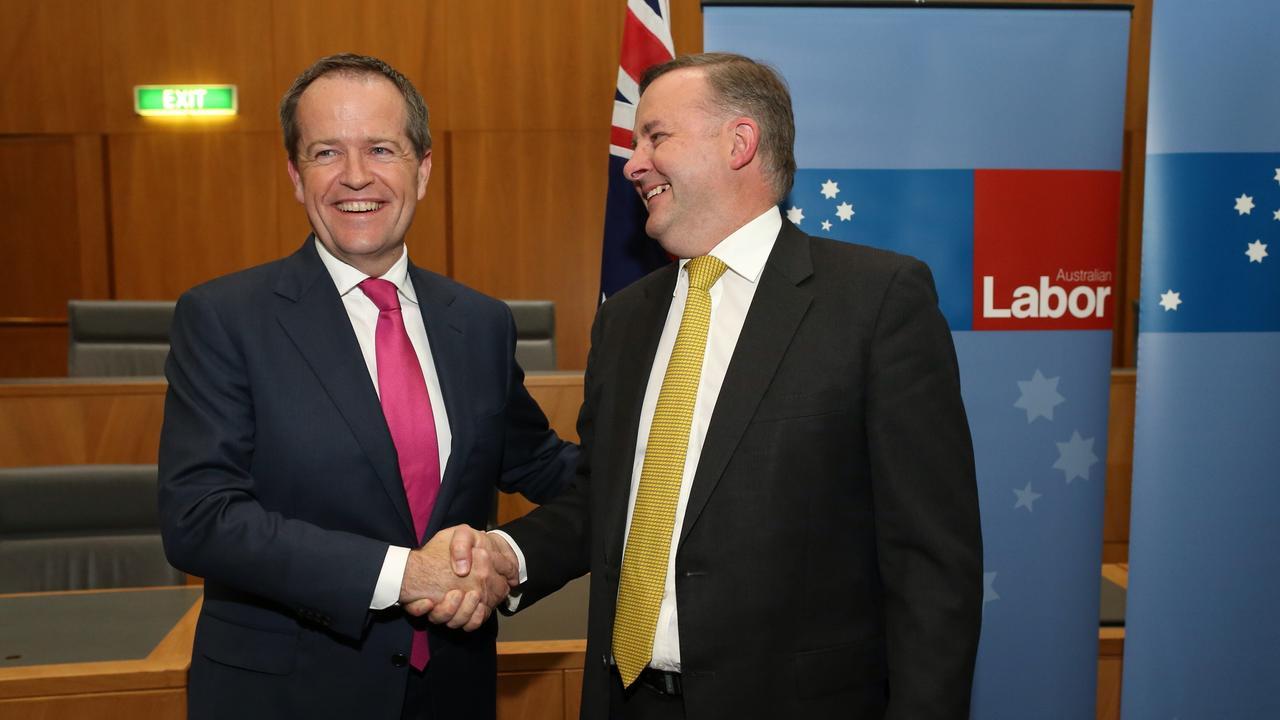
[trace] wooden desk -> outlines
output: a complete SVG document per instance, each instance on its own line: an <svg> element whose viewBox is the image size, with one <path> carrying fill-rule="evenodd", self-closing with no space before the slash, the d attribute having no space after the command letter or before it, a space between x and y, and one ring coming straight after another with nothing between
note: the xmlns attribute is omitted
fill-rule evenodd
<svg viewBox="0 0 1280 720"><path fill-rule="evenodd" d="M54 378L33 380L0 380L0 467L14 467L95 463L155 463L167 384L163 378ZM576 421L583 394L581 372L530 373L526 378L526 387L547 415L551 425L562 437L576 442Z"/></svg>
<svg viewBox="0 0 1280 720"><path fill-rule="evenodd" d="M12 625L23 612L14 607L20 601L41 601L42 620L57 624L59 612L76 613L67 623L94 618L85 625L111 621L109 608L125 594L182 596L177 602L191 605L151 648L131 654L125 649L118 658L86 662L44 662L16 665L26 659L3 660L20 652L57 653L60 648L0 647L0 720L40 718L44 720L181 720L186 717L186 688L195 628L201 604L199 588L176 587L21 594L0 596L0 625ZM502 635L544 638L498 642L498 717L502 720L575 720L578 716L585 640L561 637L578 634L585 625L586 583L583 579L529 610L528 616L509 619ZM62 638L50 638L54 644L66 645ZM174 598L161 598L171 609Z"/></svg>
<svg viewBox="0 0 1280 720"><path fill-rule="evenodd" d="M17 598L81 598L91 602L119 600L121 594L162 593L183 594L182 602L191 601L190 607L144 656L128 659L7 666L3 659L16 653L15 648L0 648L0 720L39 718L46 720L117 720L121 718L146 718L158 720L180 720L186 716L186 696L187 674L196 621L201 603L198 590L181 587L12 595L0 597L0 623L13 620L5 617L5 601ZM110 617L102 616L102 622L110 622Z"/></svg>

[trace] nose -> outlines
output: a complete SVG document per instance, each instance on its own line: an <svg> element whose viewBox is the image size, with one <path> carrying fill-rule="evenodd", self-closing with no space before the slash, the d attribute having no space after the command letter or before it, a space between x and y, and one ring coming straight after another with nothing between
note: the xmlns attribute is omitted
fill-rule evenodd
<svg viewBox="0 0 1280 720"><path fill-rule="evenodd" d="M648 154L639 145L633 152L632 156L624 165L623 169L624 177L631 182L639 182L650 169L650 164Z"/></svg>
<svg viewBox="0 0 1280 720"><path fill-rule="evenodd" d="M360 189L370 184L372 180L372 176L368 169L363 153L351 152L344 155L343 169L340 179L343 185L353 189Z"/></svg>

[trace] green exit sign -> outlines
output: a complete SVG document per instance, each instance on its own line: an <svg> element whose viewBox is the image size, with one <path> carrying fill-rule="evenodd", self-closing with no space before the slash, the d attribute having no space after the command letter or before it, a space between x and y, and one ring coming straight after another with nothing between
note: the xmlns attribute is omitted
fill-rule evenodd
<svg viewBox="0 0 1280 720"><path fill-rule="evenodd" d="M140 85L134 88L135 113L145 116L188 116L235 115L237 111L237 94L235 85L184 85L180 86Z"/></svg>

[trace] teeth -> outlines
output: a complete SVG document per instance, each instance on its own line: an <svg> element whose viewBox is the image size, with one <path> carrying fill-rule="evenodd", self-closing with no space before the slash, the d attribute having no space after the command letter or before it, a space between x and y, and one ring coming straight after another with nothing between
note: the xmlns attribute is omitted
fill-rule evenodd
<svg viewBox="0 0 1280 720"><path fill-rule="evenodd" d="M643 195L646 201L647 201L669 189L669 185L664 184L655 187Z"/></svg>
<svg viewBox="0 0 1280 720"><path fill-rule="evenodd" d="M380 203L372 201L361 201L357 202L345 202L337 204L338 209L344 212L367 212L376 210L380 207Z"/></svg>

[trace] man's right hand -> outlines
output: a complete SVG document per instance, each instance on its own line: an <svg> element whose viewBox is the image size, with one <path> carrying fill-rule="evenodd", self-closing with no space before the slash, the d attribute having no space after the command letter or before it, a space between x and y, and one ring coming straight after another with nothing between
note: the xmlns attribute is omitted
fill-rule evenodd
<svg viewBox="0 0 1280 720"><path fill-rule="evenodd" d="M518 565L514 554L500 537L494 543L487 534L462 525L438 532L424 547L410 552L401 587L400 600L406 611L415 616L427 615L431 622L471 631L482 626L497 603L505 599L509 591L518 581Z"/></svg>

